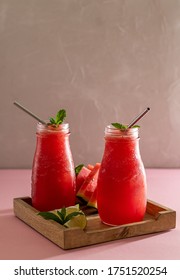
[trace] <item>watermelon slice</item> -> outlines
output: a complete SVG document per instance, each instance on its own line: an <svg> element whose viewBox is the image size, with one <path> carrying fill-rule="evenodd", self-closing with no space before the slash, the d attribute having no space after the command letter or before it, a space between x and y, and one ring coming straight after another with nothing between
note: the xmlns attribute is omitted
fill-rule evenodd
<svg viewBox="0 0 180 280"><path fill-rule="evenodd" d="M100 164L101 163L96 163L93 169L87 177L84 182L80 188L77 193L77 196L82 198L86 201L88 202L97 186L97 181L99 172Z"/></svg>
<svg viewBox="0 0 180 280"><path fill-rule="evenodd" d="M87 204L87 206L88 206L92 207L97 208L97 185L96 183L96 187L89 200Z"/></svg>
<svg viewBox="0 0 180 280"><path fill-rule="evenodd" d="M94 165L90 164L89 165L88 163L87 168L91 170L94 168Z"/></svg>
<svg viewBox="0 0 180 280"><path fill-rule="evenodd" d="M92 171L85 166L83 166L79 172L76 177L76 193L77 193L87 177L91 172Z"/></svg>

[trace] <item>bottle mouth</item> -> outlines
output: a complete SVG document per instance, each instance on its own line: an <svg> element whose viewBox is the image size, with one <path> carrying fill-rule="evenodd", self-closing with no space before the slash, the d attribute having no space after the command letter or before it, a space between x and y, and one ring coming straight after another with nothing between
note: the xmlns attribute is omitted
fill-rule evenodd
<svg viewBox="0 0 180 280"><path fill-rule="evenodd" d="M107 125L105 129L105 136L121 137L126 138L126 137L129 138L138 138L139 136L139 129L138 127L134 127L126 129L119 129L115 127L112 125Z"/></svg>
<svg viewBox="0 0 180 280"><path fill-rule="evenodd" d="M50 122L49 124L47 120L47 124L43 124L39 122L37 124L37 130L40 132L44 131L49 132L69 132L69 123L63 123L58 125L58 126L50 124Z"/></svg>

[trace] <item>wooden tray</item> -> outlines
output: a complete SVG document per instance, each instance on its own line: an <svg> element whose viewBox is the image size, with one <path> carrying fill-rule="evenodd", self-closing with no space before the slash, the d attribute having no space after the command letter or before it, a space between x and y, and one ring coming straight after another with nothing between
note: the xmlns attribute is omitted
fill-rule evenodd
<svg viewBox="0 0 180 280"><path fill-rule="evenodd" d="M14 198L14 212L17 217L33 228L47 238L60 247L64 249L69 249L95 244L115 240L137 236L164 231L175 228L176 224L176 212L166 207L152 201L148 200L146 214L144 220L140 222L134 223L118 226L113 227L105 225L101 222L97 211L90 208L85 207L83 210L87 217L87 226L84 230L77 228L66 228L63 226L52 220L45 220L42 216L37 215L38 211L31 206L31 198L27 197L22 198Z"/></svg>

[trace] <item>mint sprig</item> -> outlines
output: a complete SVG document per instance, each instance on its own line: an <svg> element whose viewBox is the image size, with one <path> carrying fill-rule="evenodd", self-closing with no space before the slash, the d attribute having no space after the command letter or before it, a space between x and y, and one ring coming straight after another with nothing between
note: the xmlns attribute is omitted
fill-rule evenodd
<svg viewBox="0 0 180 280"><path fill-rule="evenodd" d="M129 128L128 127L127 125L124 125L120 123L111 123L114 127L121 130L125 130ZM138 128L141 126L135 125L131 128Z"/></svg>
<svg viewBox="0 0 180 280"><path fill-rule="evenodd" d="M57 126L63 123L64 120L66 116L66 111L63 109L62 109L57 112L59 113L57 113L55 118L50 117L52 118L48 119L50 120L50 124L53 125Z"/></svg>
<svg viewBox="0 0 180 280"><path fill-rule="evenodd" d="M127 125L124 125L120 123L111 123L115 128L123 130L127 129Z"/></svg>
<svg viewBox="0 0 180 280"><path fill-rule="evenodd" d="M79 215L83 215L85 214L81 211L77 211L71 212L71 213L67 215L67 212L65 207L64 207L62 208L58 210L57 209L55 213L49 212L51 211L47 212L39 212L38 215L42 216L44 219L49 220L53 220L62 225L63 225L73 218L74 217Z"/></svg>

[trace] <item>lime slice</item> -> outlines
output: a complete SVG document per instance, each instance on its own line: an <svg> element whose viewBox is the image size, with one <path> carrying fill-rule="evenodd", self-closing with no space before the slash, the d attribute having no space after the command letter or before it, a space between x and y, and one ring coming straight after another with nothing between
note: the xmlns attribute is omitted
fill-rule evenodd
<svg viewBox="0 0 180 280"><path fill-rule="evenodd" d="M73 212L77 212L80 211L79 204L74 205L76 206L72 206L66 207L66 215L67 215Z"/></svg>
<svg viewBox="0 0 180 280"><path fill-rule="evenodd" d="M63 225L69 228L76 227L80 227L78 228L84 229L86 227L87 223L86 217L84 213L83 212L79 210L79 212L82 214L73 217L67 222ZM68 208L67 210L69 210ZM77 211L76 209L75 211Z"/></svg>

